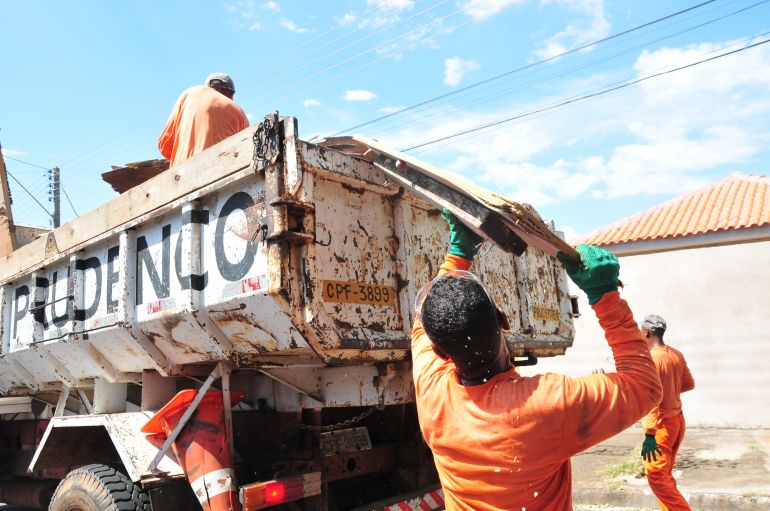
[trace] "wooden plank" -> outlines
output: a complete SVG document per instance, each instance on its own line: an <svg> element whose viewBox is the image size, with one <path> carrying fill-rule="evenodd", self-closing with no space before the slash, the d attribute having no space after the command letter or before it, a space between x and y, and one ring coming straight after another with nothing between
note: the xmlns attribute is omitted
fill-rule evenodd
<svg viewBox="0 0 770 511"><path fill-rule="evenodd" d="M552 256L561 251L573 259L580 260L577 251L549 229L531 206L523 205L477 186L459 176L450 174L417 159L362 136L357 135L349 137L337 137L326 139L322 144L365 159L371 162L420 196L439 207L447 207L469 227L491 239L504 250L521 254L528 244Z"/></svg>
<svg viewBox="0 0 770 511"><path fill-rule="evenodd" d="M5 165L1 150L0 151L0 256L6 256L12 253L17 247L17 243L11 205Z"/></svg>
<svg viewBox="0 0 770 511"><path fill-rule="evenodd" d="M123 193L160 174L169 169L169 161L165 159L151 160L129 163L123 166L112 166L112 170L101 174L103 180L112 186L113 190L119 193Z"/></svg>
<svg viewBox="0 0 770 511"><path fill-rule="evenodd" d="M253 135L260 125L254 125L230 137L175 167L114 198L96 209L52 231L47 239L41 238L21 248L0 262L0 281L5 281L22 271L41 266L46 258L46 246L54 246L56 252L64 253L89 241L106 232L113 230L195 191L248 167L253 161Z"/></svg>

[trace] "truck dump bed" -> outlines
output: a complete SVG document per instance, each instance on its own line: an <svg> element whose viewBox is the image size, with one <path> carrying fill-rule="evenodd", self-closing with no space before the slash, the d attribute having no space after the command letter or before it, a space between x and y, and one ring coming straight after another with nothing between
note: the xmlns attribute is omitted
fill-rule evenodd
<svg viewBox="0 0 770 511"><path fill-rule="evenodd" d="M284 118L253 126L21 248L0 262L1 306L0 313L0 392L29 393L56 382L75 387L94 377L123 382L128 374L154 369L163 375L181 374L185 366L227 360L242 368L327 366L408 360L415 292L434 276L447 249L447 231L436 206L415 195L370 161L297 139L296 119ZM550 356L562 354L574 337L565 273L554 259L532 246L519 257L495 247L483 248L474 267L512 323L507 339L516 355Z"/></svg>

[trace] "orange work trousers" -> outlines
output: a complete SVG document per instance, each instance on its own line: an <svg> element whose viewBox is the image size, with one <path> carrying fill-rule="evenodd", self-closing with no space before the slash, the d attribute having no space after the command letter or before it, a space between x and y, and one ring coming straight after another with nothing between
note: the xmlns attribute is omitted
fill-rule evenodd
<svg viewBox="0 0 770 511"><path fill-rule="evenodd" d="M679 491L672 473L674 467L676 456L685 434L685 423L683 415L681 414L674 417L663 419L657 429L655 435L656 443L662 454L656 454L657 459L650 462L644 461L645 470L650 488L656 496L663 511L690 511L691 509L687 502Z"/></svg>

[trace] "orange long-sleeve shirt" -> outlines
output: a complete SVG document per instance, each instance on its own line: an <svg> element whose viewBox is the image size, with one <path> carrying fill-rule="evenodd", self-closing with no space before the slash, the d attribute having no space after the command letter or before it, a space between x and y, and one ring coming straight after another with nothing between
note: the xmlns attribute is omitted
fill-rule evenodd
<svg viewBox="0 0 770 511"><path fill-rule="evenodd" d="M662 420L682 414L682 404L679 394L694 389L694 380L684 357L681 352L667 345L652 348L651 355L661 381L663 389L663 396L659 405L651 410L643 419L642 424L646 434L655 434L656 429L660 426Z"/></svg>
<svg viewBox="0 0 770 511"><path fill-rule="evenodd" d="M172 167L209 147L246 128L249 124L245 113L234 101L206 85L200 85L189 88L182 93L175 104L169 119L158 140L158 149L169 160Z"/></svg>
<svg viewBox="0 0 770 511"><path fill-rule="evenodd" d="M571 510L571 456L620 432L638 420L661 400L661 385L649 352L626 303L615 291L606 294L594 307L614 355L618 372L573 378L553 373L523 378L513 368L492 378L481 386L463 386L456 376L454 363L437 357L420 322L415 322L412 335L412 354L417 406L422 433L432 451L445 495L447 510ZM469 269L471 262L449 254L441 267L441 272L453 269Z"/></svg>

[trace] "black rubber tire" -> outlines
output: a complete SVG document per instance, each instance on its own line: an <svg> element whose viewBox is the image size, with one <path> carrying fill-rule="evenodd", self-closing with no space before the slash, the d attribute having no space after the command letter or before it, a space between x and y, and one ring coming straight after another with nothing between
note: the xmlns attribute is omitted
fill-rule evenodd
<svg viewBox="0 0 770 511"><path fill-rule="evenodd" d="M126 475L112 467L100 464L91 464L72 471L59 483L49 506L49 511L151 511L150 501L148 496L139 485L133 483Z"/></svg>

